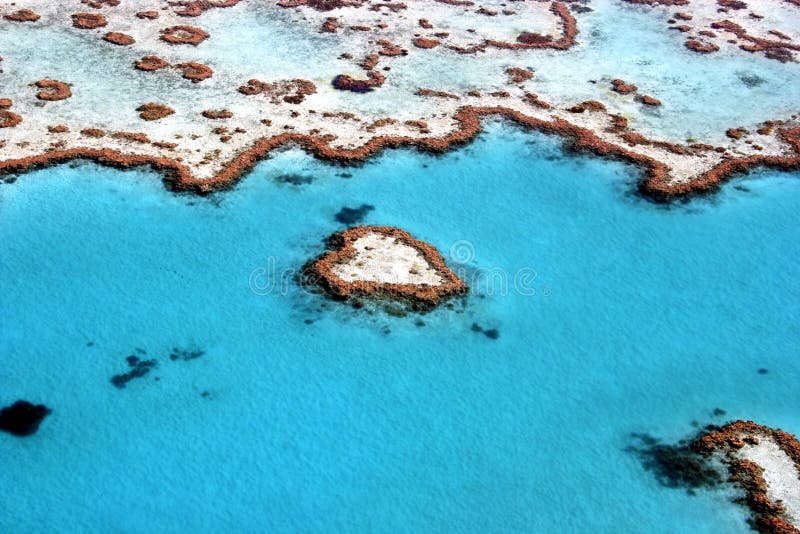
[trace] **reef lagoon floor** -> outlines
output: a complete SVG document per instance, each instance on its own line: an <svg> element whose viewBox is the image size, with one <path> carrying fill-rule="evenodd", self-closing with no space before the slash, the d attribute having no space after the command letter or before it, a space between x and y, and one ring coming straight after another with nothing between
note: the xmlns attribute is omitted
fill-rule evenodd
<svg viewBox="0 0 800 534"><path fill-rule="evenodd" d="M53 409L34 437L0 436L1 529L6 532L133 531L449 531L747 532L748 509L731 503L735 488L685 490L660 471L642 435L673 444L706 424L742 418L791 431L800 429L797 351L800 298L796 212L800 201L799 174L758 171L731 181L715 195L660 206L635 194L640 171L631 165L563 152L560 139L493 123L473 144L437 157L410 150L388 151L356 168L321 163L297 149L285 149L262 163L232 190L207 197L171 193L152 170L121 171L81 162L32 171L0 187L0 349L3 359L0 386L3 404L21 397ZM467 298L419 316L352 307L303 290L293 278L305 262L325 249L321 239L348 225L340 222L344 206L362 224L392 224L437 247L457 273L488 273ZM136 368L142 376L111 382Z"/></svg>

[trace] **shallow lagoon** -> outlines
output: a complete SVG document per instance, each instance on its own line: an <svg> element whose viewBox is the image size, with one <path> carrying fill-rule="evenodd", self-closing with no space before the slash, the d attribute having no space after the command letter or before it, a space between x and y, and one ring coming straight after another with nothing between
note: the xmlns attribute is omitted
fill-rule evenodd
<svg viewBox="0 0 800 534"><path fill-rule="evenodd" d="M687 493L662 487L627 448L635 431L675 441L694 431L692 424L746 418L800 432L797 353L800 295L796 214L800 199L795 174L758 173L727 185L718 195L666 208L632 195L638 171L624 164L562 154L559 140L494 124L472 145L441 157L393 150L358 168L332 167L290 150L264 162L234 190L206 199L168 193L152 171L121 172L85 163L36 171L0 187L0 405L23 397L54 409L35 436L25 439L1 435L0 528L5 531L214 531L235 526L246 531L609 531L693 532L746 531L745 514L724 492ZM340 208L372 204L364 223L401 226L445 253L466 254L468 272L483 268L512 275L525 268L527 291L494 289L449 309L418 318L371 315L302 292L291 280L293 271L322 249L321 239L343 226L334 219ZM129 370L124 358L138 349L159 362L156 370L118 390L110 376ZM289 280L284 290L251 289L270 265ZM169 359L172 347L206 351L188 362ZM470 330L475 322L501 333L496 341ZM312 177L308 183L293 186L285 175Z"/></svg>

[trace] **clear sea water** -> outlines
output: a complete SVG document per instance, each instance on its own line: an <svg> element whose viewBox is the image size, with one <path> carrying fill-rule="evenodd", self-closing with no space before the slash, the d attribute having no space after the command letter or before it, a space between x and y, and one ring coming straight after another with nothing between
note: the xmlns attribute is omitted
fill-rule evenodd
<svg viewBox="0 0 800 534"><path fill-rule="evenodd" d="M670 442L687 436L700 424L744 417L800 433L798 347L800 308L797 173L757 172L728 184L715 196L663 208L633 195L639 171L625 164L562 153L559 140L495 124L472 145L440 157L392 150L355 169L330 166L290 149L262 163L233 190L206 199L166 192L157 174L146 170L123 172L83 163L30 172L0 190L0 406L21 398L47 404L54 411L31 438L0 435L0 532L287 532L747 532L746 515L726 491L687 492L662 486L628 448L632 432L648 433ZM300 291L291 274L322 249L322 238L344 227L334 219L340 208L373 205L363 223L395 225L465 260L468 272L524 273L525 288L482 285L465 303L420 317L371 314ZM158 360L156 370L117 389L110 376L127 371L126 355ZM191 361L171 361L172 347L205 352ZM289 281L269 291L262 285L270 268ZM472 323L499 330L496 341L471 330ZM311 183L292 186L279 177L289 174L311 177Z"/></svg>

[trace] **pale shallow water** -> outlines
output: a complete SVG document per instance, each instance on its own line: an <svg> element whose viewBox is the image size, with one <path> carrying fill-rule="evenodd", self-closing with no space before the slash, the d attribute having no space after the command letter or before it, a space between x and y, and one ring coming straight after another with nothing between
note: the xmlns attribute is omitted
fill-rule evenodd
<svg viewBox="0 0 800 534"><path fill-rule="evenodd" d="M799 173L758 173L727 185L718 195L665 209L632 195L638 171L620 163L563 154L556 139L493 124L474 144L441 157L393 150L358 168L332 167L290 150L262 163L236 189L205 199L168 193L152 171L121 172L85 163L36 171L0 188L0 406L22 397L54 409L37 434L25 440L0 434L0 530L18 532L198 531L513 532L578 531L621 532L746 532L745 514L724 490L696 494L663 487L627 448L635 431L674 441L694 431L692 424L743 418L800 432L798 348L800 296L796 215L800 202ZM524 274L535 295L496 291L422 317L372 316L300 291L290 275L322 249L321 239L342 227L334 218L342 207L374 206L363 223L400 226L448 253L474 255L466 267ZM127 371L126 355L157 359L158 369L118 390L110 376ZM272 264L287 275L286 291L252 291L251 273ZM170 361L172 347L206 351L192 361ZM310 184L290 185L277 178L288 173L313 178ZM470 330L473 322L500 331L496 341ZM716 406L728 412L723 418L710 415Z"/></svg>
<svg viewBox="0 0 800 534"><path fill-rule="evenodd" d="M142 126L135 109L145 101L164 101L178 112L172 120L187 120L199 110L227 107L242 115L254 102L235 92L250 77L268 81L297 78L313 80L319 91L308 98L309 105L320 110L344 110L376 117L392 116L411 119L435 110L439 100L409 96L421 87L462 93L477 88L508 89L505 69L512 65L535 70L535 78L525 87L559 106L569 106L588 99L600 99L613 111L628 115L632 128L646 135L682 142L689 138L721 144L729 127L751 127L765 120L785 119L796 113L800 92L798 65L726 48L715 54L697 54L684 48L685 34L670 29L666 21L673 9L632 6L619 0L598 0L590 4L594 12L575 15L580 33L575 46L566 51L490 51L477 55L460 55L442 48L413 53L406 57L383 59L381 66L391 65L390 82L372 93L358 94L333 90L329 84L337 74L364 75L355 63L368 52L335 35L322 34L300 13L249 2L225 9L211 10L191 21L209 32L211 37L196 47L155 48L161 23L142 23L153 31L132 47L114 47L97 38L95 32L42 24L0 24L0 48L4 51L5 95L15 100L15 109L24 116L33 104L29 84L39 79L92 80L92 85L76 84L71 99L47 104L57 118L84 126L107 127L107 117L113 116L115 125L134 130ZM141 73L131 67L138 58L155 52L172 62L201 61L216 70L213 77L198 84L188 83L175 73ZM621 77L663 101L660 109L645 109L631 97L612 93L609 81ZM800 26L800 9L778 5L762 13L782 27ZM539 20L516 30L542 30ZM354 55L353 62L338 58L343 52ZM462 21L454 15L454 27L476 20ZM499 9L503 1L484 2ZM63 9L62 19L67 19L71 9ZM75 49L87 50L87 54L73 54Z"/></svg>

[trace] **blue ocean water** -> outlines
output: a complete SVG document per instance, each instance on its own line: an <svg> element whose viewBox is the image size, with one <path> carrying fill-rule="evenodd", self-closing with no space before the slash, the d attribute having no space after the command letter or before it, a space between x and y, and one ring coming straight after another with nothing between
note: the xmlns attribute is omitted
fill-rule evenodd
<svg viewBox="0 0 800 534"><path fill-rule="evenodd" d="M746 515L726 491L687 492L662 486L628 449L633 431L678 441L703 424L741 417L800 433L798 349L800 294L796 216L800 198L796 174L758 172L729 184L714 196L664 208L633 195L639 171L622 163L564 154L557 139L493 123L475 143L440 157L392 150L355 169L330 166L290 149L262 163L233 190L207 199L168 193L154 171L116 171L84 162L31 172L0 189L0 406L21 398L47 404L54 411L31 438L0 435L0 530L7 532L301 531L384 532L747 532ZM420 317L370 313L303 292L292 279L303 263L323 250L322 238L344 227L334 219L341 208L373 205L363 223L399 226L467 262L466 273L490 272L494 280L464 303ZM130 369L124 358L132 354L157 361L157 368L119 390L109 379ZM173 348L204 352L197 359L172 361ZM473 322L500 332L496 340L471 330Z"/></svg>

